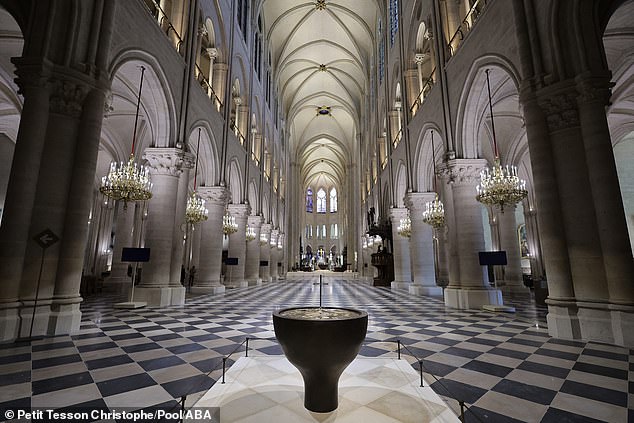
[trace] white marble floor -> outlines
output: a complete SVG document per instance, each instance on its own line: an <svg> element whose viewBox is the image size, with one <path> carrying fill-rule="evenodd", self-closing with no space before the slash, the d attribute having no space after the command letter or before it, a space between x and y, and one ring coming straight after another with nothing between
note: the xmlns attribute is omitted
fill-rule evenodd
<svg viewBox="0 0 634 423"><path fill-rule="evenodd" d="M193 408L204 408L219 407L220 423L251 423L260 422L293 423L318 422L327 423L366 422L405 423L422 421L437 423L460 422L456 416L426 382L424 387L420 387L420 376L407 361L393 358L373 358L357 357L342 374L339 385L339 408L331 413L312 413L303 407L303 383L301 375L284 356L240 357L226 374L226 384L218 382L208 390Z"/></svg>

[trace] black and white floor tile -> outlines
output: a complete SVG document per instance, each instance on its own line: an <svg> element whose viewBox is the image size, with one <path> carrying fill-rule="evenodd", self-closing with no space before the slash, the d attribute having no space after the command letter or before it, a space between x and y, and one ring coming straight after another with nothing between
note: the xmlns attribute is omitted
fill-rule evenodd
<svg viewBox="0 0 634 423"><path fill-rule="evenodd" d="M545 319L546 308L533 306L530 295L515 295L504 300L518 309L515 315L446 308L440 298L413 296L405 292L369 286L357 280L327 277L328 285L323 288L324 305L349 306L366 310L369 315L368 336L360 354L366 356L386 356L395 354L397 338L406 346L406 358L418 369L418 359L422 360L425 378L458 414L458 399L467 405L466 422L634 422L634 350L607 345L553 339L548 336ZM175 407L184 395L190 404L221 377L222 357L238 349L227 365L244 353L244 339L250 337L250 354L281 355L281 349L274 339L271 312L289 306L318 305L319 288L314 276L304 279L229 290L223 295L189 296L184 307L119 310L111 306L121 298L105 295L89 298L83 303L81 329L73 335L52 337L28 342L0 345L0 415L10 408L132 408Z"/></svg>

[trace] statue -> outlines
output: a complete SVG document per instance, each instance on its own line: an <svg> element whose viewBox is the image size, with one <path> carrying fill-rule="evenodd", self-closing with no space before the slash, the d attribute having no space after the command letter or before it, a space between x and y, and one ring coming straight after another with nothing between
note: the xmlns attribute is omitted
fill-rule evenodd
<svg viewBox="0 0 634 423"><path fill-rule="evenodd" d="M368 228L375 226L375 209L374 207L370 207L368 214L367 213Z"/></svg>

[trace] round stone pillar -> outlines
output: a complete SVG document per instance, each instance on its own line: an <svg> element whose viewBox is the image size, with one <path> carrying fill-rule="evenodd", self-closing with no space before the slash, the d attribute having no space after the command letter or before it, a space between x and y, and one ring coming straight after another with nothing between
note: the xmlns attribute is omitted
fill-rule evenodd
<svg viewBox="0 0 634 423"><path fill-rule="evenodd" d="M442 295L442 288L436 285L434 252L433 237L433 231L432 227L424 223L422 217L426 207L426 203L435 199L435 193L431 192L417 193L411 192L406 194L405 199L405 203L410 211L410 219L412 223L412 235L410 239L410 252L412 260L413 283L409 288L410 293L418 295Z"/></svg>
<svg viewBox="0 0 634 423"><path fill-rule="evenodd" d="M500 249L506 252L507 260L507 264L504 268L504 280L505 284L503 290L508 290L512 292L523 292L528 293L528 289L523 285L521 265L521 256L519 246L515 213L515 207L508 207L503 213L496 210L496 215L498 224Z"/></svg>
<svg viewBox="0 0 634 423"><path fill-rule="evenodd" d="M263 221L262 216L252 216L248 216L248 226L254 230L254 239L247 242L246 253L245 274L245 278L250 286L262 284L262 280L259 274L260 264L260 247L259 243L261 226Z"/></svg>
<svg viewBox="0 0 634 423"><path fill-rule="evenodd" d="M226 266L226 285L234 287L245 287L249 285L245 278L246 241L246 229L247 219L250 212L250 206L247 204L228 204L228 212L234 217L237 225L237 231L229 235L229 243L228 258L238 258L237 265Z"/></svg>
<svg viewBox="0 0 634 423"><path fill-rule="evenodd" d="M271 232L268 246L270 258L269 265L271 282L276 282L278 278L278 258L277 241L279 234L279 230L274 228Z"/></svg>
<svg viewBox="0 0 634 423"><path fill-rule="evenodd" d="M19 62L23 59L12 59L17 67L17 83L23 96L24 100L5 200L2 223L0 227L0 287L0 342L15 339L18 335L20 326L19 307L19 293L26 246L30 241L29 230L33 206L36 198L37 178L33 174L33 169L39 169L42 157L49 113L49 98L50 88L46 82L48 71L41 66L31 66Z"/></svg>
<svg viewBox="0 0 634 423"><path fill-rule="evenodd" d="M211 187L202 186L197 189L198 194L206 201L206 206L209 212L207 221L202 222L198 225L200 234L197 275L190 292L200 294L216 294L225 292L225 286L221 284L222 256L222 247L223 239L222 232L223 218L226 205L230 195L228 190L224 187L217 186Z"/></svg>
<svg viewBox="0 0 634 423"><path fill-rule="evenodd" d="M392 225L392 240L394 268L394 275L395 279L391 283L391 289L409 289L411 282L410 244L410 238L398 234L398 229L401 219L405 219L409 211L405 208L390 208L390 214Z"/></svg>
<svg viewBox="0 0 634 423"><path fill-rule="evenodd" d="M260 261L268 263L266 265L260 266L259 271L259 275L263 282L271 282L271 267L270 240L272 227L270 223L266 223L261 225L260 250Z"/></svg>
<svg viewBox="0 0 634 423"><path fill-rule="evenodd" d="M480 172L488 163L483 159L451 159L444 167L443 172L449 174L449 179L453 182L451 186L454 216L454 227L449 229L455 231L454 236L450 238L457 243L459 288L452 284L444 290L445 304L450 307L465 309L478 309L485 305L501 305L503 301L500 290L490 288L484 267L480 266L478 252L484 250L484 236L482 218L482 205L476 201L476 186L478 182Z"/></svg>
<svg viewBox="0 0 634 423"><path fill-rule="evenodd" d="M172 291L170 287L172 251L175 219L179 180L183 159L181 150L173 148L148 148L143 156L147 160L153 186L153 198L149 200L147 224L145 238L145 247L150 248L150 261L143 265L143 270L140 285L134 290L134 300L147 302L148 306L157 306L162 307L174 304L172 300Z"/></svg>
<svg viewBox="0 0 634 423"><path fill-rule="evenodd" d="M126 209L121 201L117 206L116 215L116 229L110 277L105 282L104 287L107 291L119 293L129 292L131 284L131 278L127 273L128 267L131 263L121 261L122 251L124 247L137 247L133 243L134 236L135 208L135 204L130 204Z"/></svg>

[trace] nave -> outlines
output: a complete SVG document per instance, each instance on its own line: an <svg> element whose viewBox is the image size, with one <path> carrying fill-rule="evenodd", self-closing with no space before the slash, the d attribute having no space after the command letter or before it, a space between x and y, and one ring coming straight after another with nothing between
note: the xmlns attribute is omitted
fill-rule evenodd
<svg viewBox="0 0 634 423"><path fill-rule="evenodd" d="M505 303L517 307L516 315L446 308L441 297L414 296L404 291L373 287L357 279L340 277L346 274L326 274L323 295L324 305L348 306L366 310L369 315L368 335L360 354L367 357L394 356L396 338L423 361L426 382L458 413L458 404L453 398L461 398L469 407L466 421L507 422L619 422L632 421L634 351L610 345L560 340L549 337L545 319L546 308L536 308L527 296L504 297ZM221 377L222 357L234 351L247 337L268 339L250 341L251 355L281 355L281 350L274 340L271 312L280 308L299 305L319 305L319 291L316 274L290 273L287 280L260 286L231 289L220 295L188 295L186 306L121 310L112 308L120 297L103 295L87 298L83 304L81 328L77 333L0 346L0 412L13 407L84 408L132 408L175 407L183 394L188 396L186 404L191 405ZM229 364L245 353L239 347Z"/></svg>

